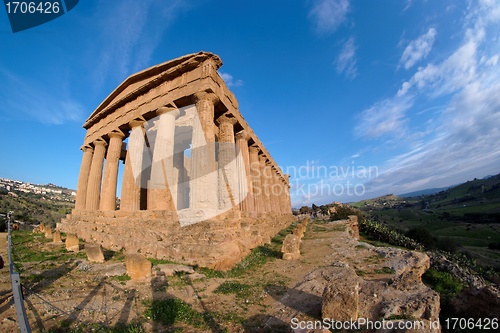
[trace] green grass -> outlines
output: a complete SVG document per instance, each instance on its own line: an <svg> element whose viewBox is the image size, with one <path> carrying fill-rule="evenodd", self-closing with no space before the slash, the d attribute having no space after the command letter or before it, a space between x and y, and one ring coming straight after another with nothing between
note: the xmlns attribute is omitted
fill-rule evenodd
<svg viewBox="0 0 500 333"><path fill-rule="evenodd" d="M81 252L76 254L68 252L61 244L60 246L54 245L54 250L41 250L40 246L46 243L50 243L53 241L44 237L43 234L37 234L26 231L15 231L12 235L13 258L15 262L37 262L52 261L63 262L76 257L85 258L85 253Z"/></svg>
<svg viewBox="0 0 500 333"><path fill-rule="evenodd" d="M178 263L169 260L161 259L152 258L148 258L148 259L152 264L152 266L155 266L161 264L176 264Z"/></svg>
<svg viewBox="0 0 500 333"><path fill-rule="evenodd" d="M154 300L147 304L147 308L144 314L147 318L167 326L172 326L177 323L183 323L198 328L208 328L207 322L211 320L208 314L201 313L194 310L192 306L177 298L168 298L170 299Z"/></svg>
<svg viewBox="0 0 500 333"><path fill-rule="evenodd" d="M112 277L115 280L121 282L123 282L131 280L131 278L128 274L124 273L124 274Z"/></svg>
<svg viewBox="0 0 500 333"><path fill-rule="evenodd" d="M375 269L374 272L376 274L393 274L395 273L394 269L393 269L389 267L385 266L380 269Z"/></svg>
<svg viewBox="0 0 500 333"><path fill-rule="evenodd" d="M230 294L235 294L237 298L244 298L250 296L252 293L252 286L251 286L247 284L243 284L236 281L225 281L214 290L214 293L218 293L227 295Z"/></svg>
<svg viewBox="0 0 500 333"><path fill-rule="evenodd" d="M459 280L449 273L437 271L436 269L431 268L424 273L422 277L423 282L431 286L435 291L439 293L442 298L446 299L450 299L458 294L463 288L463 284Z"/></svg>
<svg viewBox="0 0 500 333"><path fill-rule="evenodd" d="M53 328L46 331L49 333L85 333L89 332L104 333L144 333L146 332L141 323L119 324L113 327L110 327L102 324L96 323L81 323L73 327L69 327L70 323L66 321L62 321L59 328Z"/></svg>

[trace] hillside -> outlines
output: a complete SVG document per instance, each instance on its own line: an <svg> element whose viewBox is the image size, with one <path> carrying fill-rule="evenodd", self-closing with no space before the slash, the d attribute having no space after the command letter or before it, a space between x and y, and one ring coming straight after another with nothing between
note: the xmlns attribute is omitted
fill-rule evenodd
<svg viewBox="0 0 500 333"><path fill-rule="evenodd" d="M434 194L411 197L407 198L391 195L363 201L353 204L374 220L387 224L404 232L417 227L422 227L429 231L436 241L436 246L443 245L446 250L457 251L475 259L481 264L500 270L500 252L498 248L500 241L500 174L486 179L475 179Z"/></svg>
<svg viewBox="0 0 500 333"><path fill-rule="evenodd" d="M8 190L0 189L0 233L4 227L4 220L7 212L12 211L14 220L20 224L22 228L32 224L38 224L43 223L55 227L55 224L60 221L62 217L71 212L74 206L73 198L68 189L61 189L62 193L54 194L55 193L47 194L35 193L30 191L26 192L15 189Z"/></svg>

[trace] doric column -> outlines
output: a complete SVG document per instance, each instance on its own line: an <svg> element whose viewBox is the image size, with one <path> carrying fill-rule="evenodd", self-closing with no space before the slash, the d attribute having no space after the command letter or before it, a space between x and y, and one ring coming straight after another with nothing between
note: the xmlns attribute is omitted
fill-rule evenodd
<svg viewBox="0 0 500 333"><path fill-rule="evenodd" d="M113 132L109 134L110 142L107 151L102 190L102 198L100 202L100 210L115 210L116 208L117 177L118 176L119 160L121 154L122 144L124 138L124 134L120 132Z"/></svg>
<svg viewBox="0 0 500 333"><path fill-rule="evenodd" d="M206 92L197 92L194 96L195 103L199 118L207 144L215 142L215 137L214 114L214 105L218 102L218 98L215 94Z"/></svg>
<svg viewBox="0 0 500 333"><path fill-rule="evenodd" d="M187 202L185 202L185 193L187 190L186 185L184 160L185 158L183 150L179 152L174 152L173 161L173 173L172 177L173 179L173 183L170 187L172 190L172 194L173 200L176 206L177 210L187 208ZM177 141L176 144L177 147Z"/></svg>
<svg viewBox="0 0 500 333"><path fill-rule="evenodd" d="M270 175L270 171L267 165L266 160L267 162L267 157L264 155L259 155L260 168L261 172L261 185L264 204L264 212L267 213L271 212L270 191L270 178L269 180Z"/></svg>
<svg viewBox="0 0 500 333"><path fill-rule="evenodd" d="M215 94L201 92L194 95L198 117L199 121L194 120L193 125L192 143L190 175L189 207L193 209L207 210L208 209L218 209L218 185L217 164L215 158L214 105L218 100Z"/></svg>
<svg viewBox="0 0 500 333"><path fill-rule="evenodd" d="M285 186L284 179L281 177L279 177L278 182L279 180L280 190L281 191L280 198L280 213L285 214L287 211L286 206L286 197L287 199Z"/></svg>
<svg viewBox="0 0 500 333"><path fill-rule="evenodd" d="M277 169L274 167L269 166L270 170L271 170L270 181L271 181L270 192L271 198L272 212L277 213L281 212L280 211L280 197L281 193L280 188L278 182L278 178Z"/></svg>
<svg viewBox="0 0 500 333"><path fill-rule="evenodd" d="M286 195L285 202L286 204L285 209L285 213L288 214L292 214L292 210L290 194L290 190L289 179L290 175L286 174L285 175L285 197Z"/></svg>
<svg viewBox="0 0 500 333"><path fill-rule="evenodd" d="M144 137L143 126L144 120L138 120L130 122L131 130L128 142L128 148L126 157L122 183L121 199L120 210L129 211L133 211L140 210L141 182L143 159L145 142Z"/></svg>
<svg viewBox="0 0 500 333"><path fill-rule="evenodd" d="M239 203L239 199L238 176L236 170L236 155L234 137L234 124L236 124L236 118L223 115L218 118L217 122L219 127L219 131L218 136L219 140L218 151L218 166L219 209L222 210L227 210L235 206Z"/></svg>
<svg viewBox="0 0 500 333"><path fill-rule="evenodd" d="M94 146L94 152L91 165L88 182L86 201L86 210L98 210L99 208L102 174L105 154L106 152L106 147L107 143L102 140L97 140L93 142Z"/></svg>
<svg viewBox="0 0 500 333"><path fill-rule="evenodd" d="M254 202L254 208L256 212L261 213L265 212L265 207L262 187L261 172L259 158L258 154L260 150L257 146L250 146L249 149L250 173L251 185Z"/></svg>
<svg viewBox="0 0 500 333"><path fill-rule="evenodd" d="M78 183L76 198L75 207L76 210L84 210L86 207L86 203L87 189L92 160L93 153L93 149L90 147L82 147L83 154Z"/></svg>
<svg viewBox="0 0 500 333"><path fill-rule="evenodd" d="M154 144L151 171L151 175L148 187L148 210L163 210L176 211L169 185L172 181L175 128L175 121L180 112L177 108L173 110L166 107L162 107L157 110L159 117L157 125L157 132L156 139Z"/></svg>
<svg viewBox="0 0 500 333"><path fill-rule="evenodd" d="M251 212L255 211L254 203L254 199L252 191L252 185L250 173L250 163L248 142L249 136L245 130L243 130L236 134L236 144L239 149L241 153L241 158L236 160L244 165L238 165L238 175L240 194L239 192L240 200L243 199L240 204L241 211Z"/></svg>

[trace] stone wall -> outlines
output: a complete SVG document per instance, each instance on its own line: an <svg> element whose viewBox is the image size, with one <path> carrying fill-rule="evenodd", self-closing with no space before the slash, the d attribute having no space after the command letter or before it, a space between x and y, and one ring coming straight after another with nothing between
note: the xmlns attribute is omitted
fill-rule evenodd
<svg viewBox="0 0 500 333"><path fill-rule="evenodd" d="M126 214L120 211L108 212L81 212L70 214L57 228L68 233L77 233L78 237L86 241L101 244L104 248L116 251L123 249L128 253L139 253L147 257L170 260L176 262L223 270L230 269L254 248L267 242L275 235L294 221L294 217L268 214L258 217L245 217L235 218L235 213L231 211L212 219L188 226L182 227L173 218L168 211L138 211Z"/></svg>

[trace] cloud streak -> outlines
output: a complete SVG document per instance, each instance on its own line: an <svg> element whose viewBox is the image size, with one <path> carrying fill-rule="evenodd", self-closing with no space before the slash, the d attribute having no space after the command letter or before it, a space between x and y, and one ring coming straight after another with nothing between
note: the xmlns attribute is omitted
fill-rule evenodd
<svg viewBox="0 0 500 333"><path fill-rule="evenodd" d="M114 83L124 79L131 74L150 66L150 60L154 51L162 40L162 36L169 26L179 13L190 7L189 3L178 0L166 2L158 0L141 1L125 0L118 3L101 4L99 9L89 21L95 22L97 43L93 40L88 40L89 49L87 57L91 57L96 66L92 70L92 74L97 90L110 80ZM105 48L96 49L95 45L106 45Z"/></svg>
<svg viewBox="0 0 500 333"><path fill-rule="evenodd" d="M321 34L329 34L335 32L342 23L346 21L346 17L350 10L350 5L349 0L316 0L309 13L309 18L314 22L316 31Z"/></svg>
<svg viewBox="0 0 500 333"><path fill-rule="evenodd" d="M409 69L415 65L418 62L426 58L430 52L434 43L437 32L434 28L430 28L427 33L412 41L409 44L405 49L400 59L400 65L403 65L405 69Z"/></svg>
<svg viewBox="0 0 500 333"><path fill-rule="evenodd" d="M357 66L356 51L357 47L354 38L350 37L343 45L341 50L336 60L336 69L339 74L344 74L348 78L352 80L356 77L358 73Z"/></svg>

